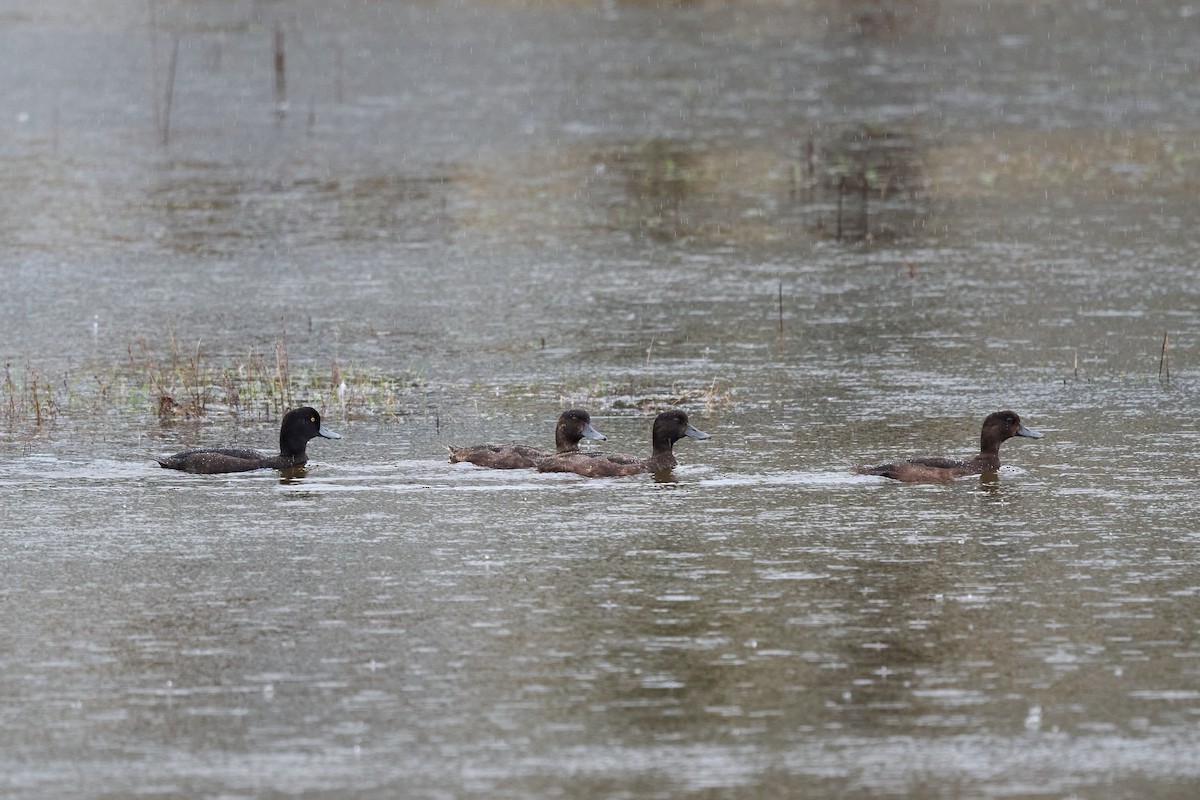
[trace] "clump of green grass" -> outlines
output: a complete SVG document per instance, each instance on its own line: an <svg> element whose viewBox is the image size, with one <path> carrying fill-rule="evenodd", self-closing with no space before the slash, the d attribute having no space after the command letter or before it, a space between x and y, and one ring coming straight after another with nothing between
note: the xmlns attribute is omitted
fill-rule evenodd
<svg viewBox="0 0 1200 800"><path fill-rule="evenodd" d="M37 370L27 365L21 376L14 377L11 364L6 363L3 390L3 407L0 416L10 428L20 421L31 423L37 429L46 424L52 424L57 418L59 411L59 404L56 400L51 384L43 378Z"/></svg>
<svg viewBox="0 0 1200 800"><path fill-rule="evenodd" d="M420 376L387 374L381 370L342 364L335 359L327 369L309 365L298 369L290 363L285 337L278 339L268 353L251 348L245 355L216 359L207 355L201 341L184 349L172 333L166 352L156 352L144 338L128 344L124 358L107 368L85 370L86 380L69 375L51 385L32 365L19 372L6 363L0 403L0 421L11 430L28 426L38 429L54 422L59 416L117 412L154 415L163 420L203 418L221 414L277 419L292 406L315 405L332 418L398 418L410 413L412 390L422 385Z"/></svg>
<svg viewBox="0 0 1200 800"><path fill-rule="evenodd" d="M277 339L271 351L263 354L252 347L245 356L228 358L223 363L213 364L205 356L199 342L194 350L182 351L172 335L170 352L163 358L154 359L144 342L140 342L137 354L130 348L130 364L147 390L147 401L161 417L200 417L211 413L258 414L271 419L280 416L288 409L301 404L315 405L337 416L375 416L382 414L395 418L405 414L403 401L406 391L421 384L420 377L388 375L379 370L344 367L335 359L327 370L311 366L295 370L288 357L286 335Z"/></svg>
<svg viewBox="0 0 1200 800"><path fill-rule="evenodd" d="M130 372L134 375L141 375L147 388L147 395L155 397L159 415L178 414L189 417L205 415L209 396L208 390L209 370L202 353L201 342L197 342L194 352L187 354L181 353L175 333L170 333L170 359L162 362L156 357L145 339L140 339L127 347Z"/></svg>

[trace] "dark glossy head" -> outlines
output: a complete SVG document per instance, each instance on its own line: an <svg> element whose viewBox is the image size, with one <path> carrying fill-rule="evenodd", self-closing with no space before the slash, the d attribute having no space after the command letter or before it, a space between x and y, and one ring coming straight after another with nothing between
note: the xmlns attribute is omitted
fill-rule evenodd
<svg viewBox="0 0 1200 800"><path fill-rule="evenodd" d="M556 450L560 453L578 449L578 444L582 438L604 441L607 437L591 426L589 413L582 409L572 409L562 413L557 421L555 438L556 442Z"/></svg>
<svg viewBox="0 0 1200 800"><path fill-rule="evenodd" d="M1042 438L1043 434L1025 427L1016 413L1010 410L993 412L986 417L983 423L981 435L981 453L996 453L1002 442L1014 437Z"/></svg>
<svg viewBox="0 0 1200 800"><path fill-rule="evenodd" d="M671 450L674 443L685 436L701 440L710 438L709 435L697 429L690 424L685 413L678 410L671 410L659 414L654 421L652 434L653 452L658 453Z"/></svg>
<svg viewBox="0 0 1200 800"><path fill-rule="evenodd" d="M290 411L283 417L280 433L280 454L286 456L300 455L306 452L306 445L312 438L321 437L331 439L340 439L341 435L326 428L322 424L320 414L312 407L301 407Z"/></svg>

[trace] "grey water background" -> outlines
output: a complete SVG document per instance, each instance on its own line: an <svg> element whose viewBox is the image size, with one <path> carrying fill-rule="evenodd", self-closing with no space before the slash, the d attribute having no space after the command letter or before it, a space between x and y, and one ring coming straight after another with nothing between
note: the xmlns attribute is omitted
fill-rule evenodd
<svg viewBox="0 0 1200 800"><path fill-rule="evenodd" d="M201 420L161 421L150 407L77 402L40 428L21 421L0 431L0 788L4 797L651 797L1193 798L1200 786L1196 369L1200 323L1198 6L1181 2L401 3L116 1L0 4L0 357L82 397L123 370L135 341L164 357L171 336L215 362L269 350L285 328L292 367L326 375L334 361L395 376L405 388L391 413L322 407L342 441L314 441L305 475L193 476L159 470L152 457L198 444L274 445L278 419L211 411ZM712 439L681 442L672 482L495 472L444 463L446 443L549 440L558 411L585 405L615 450L645 451L652 412L679 404ZM850 464L913 454L970 454L986 412L1011 407L1046 438L1008 442L998 477L908 487L850 474ZM276 28L286 37L286 107L276 107L272 50ZM161 144L169 54L179 39L167 145ZM1170 332L1171 380L1158 376L1163 333Z"/></svg>

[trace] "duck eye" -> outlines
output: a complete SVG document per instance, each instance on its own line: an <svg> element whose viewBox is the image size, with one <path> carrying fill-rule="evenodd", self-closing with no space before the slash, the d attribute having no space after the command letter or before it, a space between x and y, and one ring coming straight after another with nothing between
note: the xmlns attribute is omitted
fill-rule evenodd
<svg viewBox="0 0 1200 800"><path fill-rule="evenodd" d="M315 417L311 417L310 420L311 422L316 423L316 417L314 416Z"/></svg>

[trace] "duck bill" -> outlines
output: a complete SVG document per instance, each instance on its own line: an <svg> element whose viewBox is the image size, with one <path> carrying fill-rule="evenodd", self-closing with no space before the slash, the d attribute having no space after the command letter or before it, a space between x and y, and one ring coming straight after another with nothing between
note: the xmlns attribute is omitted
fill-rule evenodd
<svg viewBox="0 0 1200 800"><path fill-rule="evenodd" d="M710 435L696 428L689 423L684 430L684 435L699 440L704 440L710 438Z"/></svg>
<svg viewBox="0 0 1200 800"><path fill-rule="evenodd" d="M324 438L331 439L338 439L342 438L341 435L327 428L323 425L321 425L318 431L318 435Z"/></svg>
<svg viewBox="0 0 1200 800"><path fill-rule="evenodd" d="M595 441L605 441L607 437L589 424L585 422L582 433L583 437Z"/></svg>
<svg viewBox="0 0 1200 800"><path fill-rule="evenodd" d="M1017 432L1018 436L1036 439L1043 438L1044 434L1040 432L1031 429L1021 424Z"/></svg>

